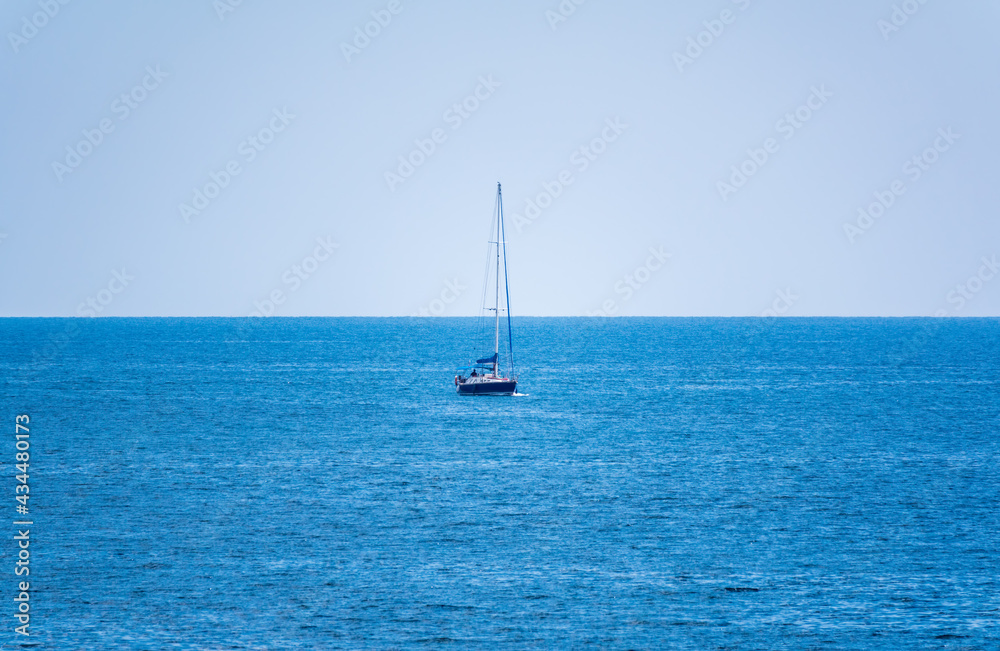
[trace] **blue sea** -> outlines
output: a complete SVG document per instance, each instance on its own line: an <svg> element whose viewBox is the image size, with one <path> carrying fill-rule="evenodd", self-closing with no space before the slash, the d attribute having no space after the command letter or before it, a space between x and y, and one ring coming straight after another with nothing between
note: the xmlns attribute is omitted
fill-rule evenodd
<svg viewBox="0 0 1000 651"><path fill-rule="evenodd" d="M1 647L60 649L476 649L509 648L721 649L1000 649L1000 319L520 318L512 324L520 397L459 397L453 384L454 368L467 364L474 319L369 318L161 319L0 319L0 377L8 532L0 546ZM15 519L30 517L30 637L16 635ZM15 415L30 415L30 514L15 515Z"/></svg>

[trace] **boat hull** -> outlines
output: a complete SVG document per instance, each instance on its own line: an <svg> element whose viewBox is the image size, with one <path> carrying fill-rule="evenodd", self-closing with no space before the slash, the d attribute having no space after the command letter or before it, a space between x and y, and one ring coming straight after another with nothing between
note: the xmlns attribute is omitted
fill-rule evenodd
<svg viewBox="0 0 1000 651"><path fill-rule="evenodd" d="M502 380L498 381L476 382L467 382L458 385L457 390L460 395L514 395L516 387L516 381L512 380Z"/></svg>

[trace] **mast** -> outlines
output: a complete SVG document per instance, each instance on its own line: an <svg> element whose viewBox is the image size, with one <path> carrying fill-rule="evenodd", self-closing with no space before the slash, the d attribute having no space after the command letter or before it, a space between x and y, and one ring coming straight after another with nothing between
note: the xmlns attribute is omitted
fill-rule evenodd
<svg viewBox="0 0 1000 651"><path fill-rule="evenodd" d="M498 377L499 347L499 281L500 259L500 245L502 214L502 209L500 205L501 193L501 187L498 181L498 199L497 244L495 311L495 331L494 364L493 373L495 377Z"/></svg>

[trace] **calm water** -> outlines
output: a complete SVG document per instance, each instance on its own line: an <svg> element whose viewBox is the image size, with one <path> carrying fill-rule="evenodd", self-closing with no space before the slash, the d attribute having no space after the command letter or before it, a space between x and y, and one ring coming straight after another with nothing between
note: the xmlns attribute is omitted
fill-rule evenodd
<svg viewBox="0 0 1000 651"><path fill-rule="evenodd" d="M993 319L520 319L513 325L523 397L458 398L452 370L466 360L471 319L0 319L0 358L9 520L14 516L14 415L31 415L32 642L53 649L230 649L567 647L733 649L991 649L1000 648L1000 321ZM0 549L4 649L15 644L13 525Z"/></svg>

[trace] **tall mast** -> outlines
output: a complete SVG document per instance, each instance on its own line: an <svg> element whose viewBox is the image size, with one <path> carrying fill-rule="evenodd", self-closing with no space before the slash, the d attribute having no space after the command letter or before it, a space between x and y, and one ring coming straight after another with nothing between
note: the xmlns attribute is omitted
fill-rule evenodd
<svg viewBox="0 0 1000 651"><path fill-rule="evenodd" d="M497 207L498 211L497 230L496 288L495 301L495 332L494 365L493 372L494 376L498 376L499 348L499 282L501 235L502 209L500 205L501 189L500 183L498 181L498 188Z"/></svg>

